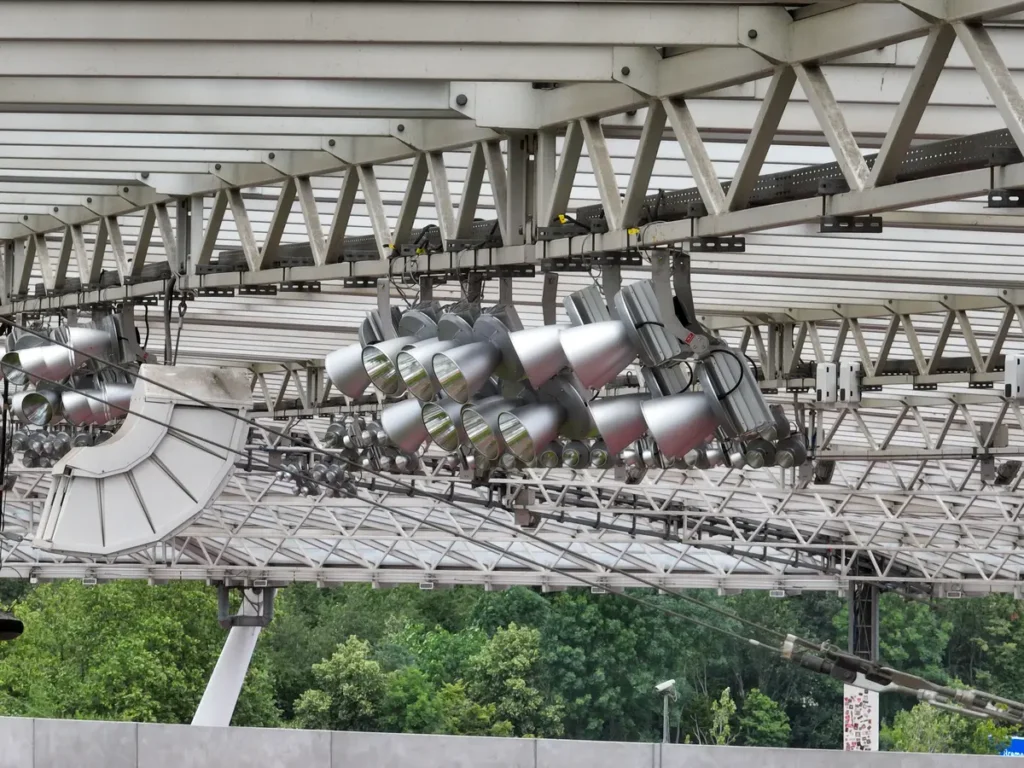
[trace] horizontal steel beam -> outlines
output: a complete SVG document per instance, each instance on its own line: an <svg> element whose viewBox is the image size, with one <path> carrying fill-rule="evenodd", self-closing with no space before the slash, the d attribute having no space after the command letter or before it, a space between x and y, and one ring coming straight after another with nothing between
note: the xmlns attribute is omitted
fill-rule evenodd
<svg viewBox="0 0 1024 768"><path fill-rule="evenodd" d="M734 46L745 40L750 19L757 17L760 9L713 4L648 2L571 3L475 1L471 6L461 2L396 2L389 0L335 2L285 1L205 1L200 7L166 0L132 0L116 3L83 3L70 0L37 0L29 4L13 1L0 3L0 16L5 22L0 34L2 40L117 41L161 41L216 42L230 51L247 42L267 42L389 44L398 41L409 44L451 43L456 44L572 45Z"/></svg>
<svg viewBox="0 0 1024 768"><path fill-rule="evenodd" d="M327 80L189 79L170 77L81 77L0 77L0 103L6 111L99 111L117 114L226 115L279 115L335 117L448 117L454 114L449 104L449 84L445 82L370 82ZM176 70L173 66L164 73Z"/></svg>
<svg viewBox="0 0 1024 768"><path fill-rule="evenodd" d="M490 44L476 47L459 44L426 44L414 47L401 43L382 43L366 46L339 46L334 44L301 42L222 43L120 41L115 43L66 41L15 41L0 44L0 77L76 77L87 71L92 78L123 78L126 72L140 78L160 78L172 71L176 78L225 78L232 79L393 81L407 79L450 82L471 74L476 81L508 81L613 82L624 61L629 61L634 49L596 46L550 46Z"/></svg>

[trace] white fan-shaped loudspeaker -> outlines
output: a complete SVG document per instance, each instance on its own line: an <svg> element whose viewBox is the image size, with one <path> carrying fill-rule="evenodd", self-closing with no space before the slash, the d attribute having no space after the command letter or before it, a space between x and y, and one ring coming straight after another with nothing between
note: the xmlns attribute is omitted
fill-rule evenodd
<svg viewBox="0 0 1024 768"><path fill-rule="evenodd" d="M137 381L128 414L113 437L99 445L72 449L52 470L52 484L32 545L51 551L94 556L111 555L143 549L176 534L193 521L220 492L231 474L237 453L243 449L249 425L233 416L245 416L252 405L248 374L243 370L202 366L142 366L141 374L152 382ZM227 412L222 412L165 390L162 383Z"/></svg>

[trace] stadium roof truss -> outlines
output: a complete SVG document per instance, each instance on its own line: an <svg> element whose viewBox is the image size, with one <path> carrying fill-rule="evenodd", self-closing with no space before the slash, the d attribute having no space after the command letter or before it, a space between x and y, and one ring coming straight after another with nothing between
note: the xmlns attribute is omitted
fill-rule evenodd
<svg viewBox="0 0 1024 768"><path fill-rule="evenodd" d="M453 273L481 275L484 300L511 299L527 327L559 319L564 294L598 282L604 290L666 269L665 245L691 251L693 295L704 322L756 362L766 395L816 434L815 458L835 461L833 474L767 469L650 472L637 484L598 471L534 470L516 481L519 507L489 504L488 492L427 472L413 492L382 477L364 484L357 500L294 496L272 473L238 469L216 503L178 535L147 550L101 560L49 554L29 545L48 486L47 471L23 469L6 500L2 577L130 578L453 584L579 586L613 590L636 585L634 575L666 588L840 589L865 581L938 594L1019 591L1024 585L1024 472L997 484L985 473L1024 454L1024 412L1002 389L1006 356L1024 354L1024 217L1017 190L1024 188L1024 2L957 0L857 2L411 0L394 2L39 0L0 3L0 239L4 240L0 314L43 321L81 309L131 301L152 350L166 334L159 303L172 282L183 307L166 330L180 337L180 361L247 367L263 426L251 434L252 451L270 456L283 429L317 440L331 415L377 408L333 393L321 366L325 353L351 342L365 311L420 291L447 301L467 288ZM815 365L858 361L864 390L859 403L816 401ZM565 265L606 253L641 255L640 263L579 271ZM547 228L562 213L580 232ZM423 248L427 226L440 247Z"/></svg>

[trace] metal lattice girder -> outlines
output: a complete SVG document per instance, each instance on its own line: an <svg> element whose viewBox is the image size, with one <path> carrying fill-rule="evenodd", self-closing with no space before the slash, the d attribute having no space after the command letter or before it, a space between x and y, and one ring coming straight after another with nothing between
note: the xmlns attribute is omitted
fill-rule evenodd
<svg viewBox="0 0 1024 768"><path fill-rule="evenodd" d="M481 506L483 518L381 485L361 488L359 500L297 499L266 474L241 475L187 528L161 544L100 562L33 551L28 540L47 479L24 470L10 501L3 575L256 579L573 586L564 566L612 589L632 586L634 573L668 586L844 589L855 581L925 589L1018 590L1022 583L1020 478L995 486L980 461L1003 463L1021 453L1024 433L1018 406L979 386L999 385L1003 355L1024 352L1021 251L1012 236L1024 223L1013 209L982 209L990 189L1024 187L1024 166L1012 155L907 181L898 170L920 141L1006 128L1016 138L1021 31L997 20L1021 3L920 2L797 8L722 3L479 4L482 15L467 15L465 3L405 3L396 23L352 23L352 19L386 20L397 4L315 3L308 8L321 22L299 30L295 3L214 4L208 24L187 23L187 6L166 3L10 5L0 83L0 236L8 237L0 312L44 311L164 293L163 265L186 268L179 286L193 290L317 283L318 292L200 298L191 304L181 339L184 360L250 367L269 414L288 419L341 410L318 364L326 353L348 342L378 293L340 285L343 277L394 278L419 270L535 265L543 258L678 242L688 237L747 233L745 253L694 254L694 299L707 324L750 355L792 420L814 428L816 456L836 460L828 485L782 471L651 473L630 487L596 474L531 474L542 542L502 527L514 514ZM851 188L780 202L755 200L761 176L834 160ZM812 363L858 359L871 387L858 404L823 405L791 389L813 386ZM472 236L475 218L496 222L504 247L386 259L427 224L439 224L442 245ZM612 231L536 244L536 227L601 201ZM651 193L690 189L712 214L662 223L647 208ZM884 212L884 236L819 235L818 218ZM527 326L546 318L540 277L501 282ZM368 65L352 51L380 44L393 55L368 77L399 76L397 81L327 80ZM196 53L168 79L160 61L187 45ZM287 246L310 242L306 265L277 261ZM243 271L212 273L227 250L243 254ZM590 274L562 274L559 295L591 284ZM348 260L353 237L370 236L368 261ZM569 44L558 18L586 19ZM460 296L455 281L432 289L441 302ZM424 477L424 487L445 494L449 481ZM164 323L154 316L144 332L160 339ZM326 44L339 51L330 63L315 56ZM881 146L873 165L860 151Z"/></svg>

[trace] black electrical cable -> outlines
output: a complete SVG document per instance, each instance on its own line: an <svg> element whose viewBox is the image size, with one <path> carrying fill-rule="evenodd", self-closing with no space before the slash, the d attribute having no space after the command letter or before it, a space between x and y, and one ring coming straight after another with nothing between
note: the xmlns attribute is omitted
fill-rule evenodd
<svg viewBox="0 0 1024 768"><path fill-rule="evenodd" d="M395 515L462 539L496 554L519 562L563 575L593 589L605 590L604 585L573 572L553 566L549 566L463 532L457 529L438 524L411 513L359 495L349 488L314 479L309 473L301 471L288 471L289 475L315 486L337 492ZM690 615L680 613L630 594L623 592L617 594L629 600L726 636L752 646L779 653L781 648L709 623ZM280 467L263 460L250 457L247 451L231 447L192 432L178 428L127 407L121 411L166 428L173 434L243 457L274 471L281 471ZM552 542L547 542L534 535L529 535L571 559L586 561L591 560ZM517 533L524 534L521 530L455 504L449 506L467 512L499 527L513 528ZM761 627L738 616L723 612L730 618L759 628L766 633L785 638L785 634ZM662 587L646 582L630 573L611 568L622 575L670 594L674 594ZM61 382L36 376L37 380L56 386L61 390L77 391ZM87 391L78 391L80 395L107 405L105 400ZM714 607L696 601L700 607L717 612ZM420 492L421 496L433 498L433 494ZM211 409L230 412L208 404ZM171 387L163 387L169 391L174 392ZM189 398L201 403L199 398ZM153 381L156 386L164 385ZM686 600L686 596L676 595Z"/></svg>
<svg viewBox="0 0 1024 768"><path fill-rule="evenodd" d="M684 601L778 638L785 638L786 634L771 629L731 612L706 603L674 590L670 590L644 577L612 567L609 569L644 586L664 592ZM97 361L159 387L167 391L229 416L235 419L264 430L290 441L293 439L291 435L259 424L254 420L240 415L230 410L207 403L192 395L146 377L125 367L88 353L79 352L83 357ZM504 528L520 536L531 539L542 545L557 549L563 554L600 568L609 568L605 564L545 540L540 536L522 530L513 525L491 520L488 516L454 503L446 502L454 508ZM366 469L343 457L337 457L359 470L383 479L407 490L411 489L421 496L439 501L447 501L442 497L398 480L384 473ZM34 335L38 334L8 318L0 318L0 322L5 323ZM817 648L820 644L800 639L807 647ZM57 345L72 349L69 345L57 341ZM164 426L156 420L148 419ZM54 382L65 389L59 382ZM143 418L149 418L139 414Z"/></svg>
<svg viewBox="0 0 1024 768"><path fill-rule="evenodd" d="M164 364L168 365L172 364L173 354L171 335L171 306L174 289L176 282L176 276L172 274L168 280L164 298L164 309L163 313L164 321Z"/></svg>
<svg viewBox="0 0 1024 768"><path fill-rule="evenodd" d="M4 376L2 414L0 418L0 531L4 530L6 522L6 487L8 463L8 449L7 444L8 420L10 407L9 386L9 380Z"/></svg>

